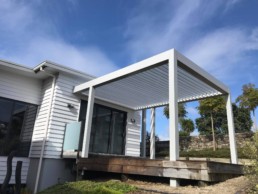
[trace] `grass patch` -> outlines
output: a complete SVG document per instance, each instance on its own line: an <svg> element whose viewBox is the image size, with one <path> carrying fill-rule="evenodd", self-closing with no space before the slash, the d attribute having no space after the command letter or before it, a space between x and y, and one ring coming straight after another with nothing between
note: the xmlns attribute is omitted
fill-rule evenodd
<svg viewBox="0 0 258 194"><path fill-rule="evenodd" d="M49 188L39 193L40 194L122 194L138 190L136 188L136 187L118 181L110 180L112 181L103 182L83 181L72 182L61 184L56 185Z"/></svg>
<svg viewBox="0 0 258 194"><path fill-rule="evenodd" d="M230 149L228 148L220 148L215 151L214 152L212 148L206 148L208 149L198 150L180 151L180 157L192 157L209 158L230 158ZM244 152L242 148L238 148L238 157L241 158L249 159L248 157ZM167 151L162 151L158 153L155 155L159 157L164 157L169 156L169 152Z"/></svg>

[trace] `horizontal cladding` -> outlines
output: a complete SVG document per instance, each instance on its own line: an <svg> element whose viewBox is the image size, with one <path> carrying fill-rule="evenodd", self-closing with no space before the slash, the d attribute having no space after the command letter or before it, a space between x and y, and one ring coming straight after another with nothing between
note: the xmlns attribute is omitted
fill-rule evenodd
<svg viewBox="0 0 258 194"><path fill-rule="evenodd" d="M27 77L13 73L3 70L0 70L0 97L3 97L16 100L25 102L33 104L40 104L41 96L41 81L39 80Z"/></svg>
<svg viewBox="0 0 258 194"><path fill-rule="evenodd" d="M45 143L44 156L46 158L60 158L62 153L62 149L65 129L66 124L70 122L76 121L78 120L80 105L80 98L73 94L73 90L74 86L82 83L87 81L87 80L76 77L71 76L67 74L59 74L58 79L57 77L56 83L52 106L48 131L46 145ZM39 155L40 151L36 147L33 156L36 157ZM67 104L72 104L74 108L69 108Z"/></svg>
<svg viewBox="0 0 258 194"><path fill-rule="evenodd" d="M18 157L14 157L12 163L12 175L9 183L11 184L15 184L15 172L17 161L22 161L23 163L22 162L21 178L21 182L22 184L26 184L27 177L29 165L30 160L27 158L21 157L23 158ZM7 165L6 160L7 162L7 158L8 157L0 156L0 185L4 183L3 182L5 178L7 170Z"/></svg>
<svg viewBox="0 0 258 194"><path fill-rule="evenodd" d="M78 120L80 105L80 98L73 94L74 86L82 83L88 80L82 80L75 77L72 77L66 74L59 74L56 82L51 111L47 137L44 152L44 158L60 158L62 153L62 149L65 129L66 124L70 122ZM48 110L48 105L50 101L52 79L49 79L44 82L43 86L42 99L42 103L40 107L35 125L32 144L31 148L30 157L39 157L40 153L45 129L45 125L47 120ZM125 154L129 156L140 156L140 116L139 112L128 112L126 132L126 143ZM72 104L73 108L69 108L67 104ZM131 118L135 119L135 123L131 123ZM111 106L108 103L107 106Z"/></svg>
<svg viewBox="0 0 258 194"><path fill-rule="evenodd" d="M126 142L125 151L125 155L130 156L140 156L140 132L141 128L140 126L141 120L141 116L139 111L131 111L127 113L127 118L126 137ZM133 123L132 124L131 119L135 119L135 123Z"/></svg>
<svg viewBox="0 0 258 194"><path fill-rule="evenodd" d="M52 78L47 78L49 79L44 80L42 87L42 93L41 104L39 107L38 112L35 123L33 133L30 152L30 157L34 157L35 156L39 157L41 148L45 130L45 126L47 121L49 98L50 100L52 82Z"/></svg>

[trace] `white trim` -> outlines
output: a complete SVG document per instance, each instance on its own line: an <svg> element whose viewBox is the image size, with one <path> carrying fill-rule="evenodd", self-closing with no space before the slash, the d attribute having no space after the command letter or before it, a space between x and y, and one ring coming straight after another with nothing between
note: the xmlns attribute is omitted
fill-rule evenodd
<svg viewBox="0 0 258 194"><path fill-rule="evenodd" d="M174 52L169 61L169 116L170 114L169 121L169 126L170 146L170 161L175 161L179 159L179 143L178 124L178 102L177 97L178 93L177 88L177 59L176 52Z"/></svg>
<svg viewBox="0 0 258 194"><path fill-rule="evenodd" d="M168 66L169 70L169 86L168 84L169 90L169 138L170 142L169 143L169 151L170 161L177 161L179 158L179 143L178 122L178 101L177 96L178 98L177 83L177 56L175 51L171 57L170 57ZM170 179L170 186L173 187L177 187L178 185L178 180L174 179Z"/></svg>
<svg viewBox="0 0 258 194"><path fill-rule="evenodd" d="M95 76L80 72L80 71L64 66L47 60L45 61L44 61L35 67L34 66L33 71L36 71L44 66L53 68L54 69L64 72L77 76L82 77L87 79L91 79L89 80L96 78Z"/></svg>
<svg viewBox="0 0 258 194"><path fill-rule="evenodd" d="M113 81L137 72L142 71L147 68L150 68L158 64L168 61L171 55L176 54L177 58L177 60L186 65L189 69L197 74L203 78L207 81L209 81L208 85L212 84L212 85L217 87L220 91L221 92L225 93L229 93L229 89L224 84L208 73L202 69L197 65L187 58L174 49L172 49L154 56L139 62L131 65L103 76L92 80L82 84L75 86L74 90L74 94L85 90L92 86L96 87L96 86L108 83L109 82Z"/></svg>
<svg viewBox="0 0 258 194"><path fill-rule="evenodd" d="M227 96L227 101L226 105L227 113L228 129L229 136L230 148L231 159L231 163L236 164L238 163L237 149L236 147L235 134L234 121L232 108L231 97L229 93Z"/></svg>
<svg viewBox="0 0 258 194"><path fill-rule="evenodd" d="M88 103L86 117L85 121L85 125L83 141L82 154L82 158L88 158L89 148L90 140L91 128L92 124L92 120L94 104L95 89L92 87L90 87L89 92Z"/></svg>
<svg viewBox="0 0 258 194"><path fill-rule="evenodd" d="M0 66L4 66L10 68L12 68L18 70L27 72L31 73L35 73L34 72L31 68L27 67L24 66L19 64L4 60L0 59Z"/></svg>
<svg viewBox="0 0 258 194"><path fill-rule="evenodd" d="M126 67L108 74L103 76L87 82L74 87L74 93L80 92L87 89L92 86L96 86L115 80L134 73L138 71L140 71L144 69L149 68L163 62L168 61L169 57L172 53L175 50L173 49L168 51L167 51L149 58L139 62Z"/></svg>

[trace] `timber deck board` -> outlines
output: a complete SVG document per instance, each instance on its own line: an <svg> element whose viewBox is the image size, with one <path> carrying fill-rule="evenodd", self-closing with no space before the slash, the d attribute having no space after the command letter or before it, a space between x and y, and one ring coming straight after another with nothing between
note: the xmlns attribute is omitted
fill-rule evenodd
<svg viewBox="0 0 258 194"><path fill-rule="evenodd" d="M124 156L102 155L89 155L89 158L81 158L77 159L77 166L78 170L98 171L119 173L152 176L172 178L185 179L198 180L212 182L217 182L226 180L226 179L242 175L243 173L243 167L242 165L222 163L218 162L206 161L190 161L186 160L176 161L171 161L159 159L149 160L151 159Z"/></svg>

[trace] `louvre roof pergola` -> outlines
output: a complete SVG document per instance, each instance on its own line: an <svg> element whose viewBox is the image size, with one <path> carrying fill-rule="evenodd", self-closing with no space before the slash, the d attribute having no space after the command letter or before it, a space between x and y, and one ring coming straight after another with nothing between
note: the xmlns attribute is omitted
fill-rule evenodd
<svg viewBox="0 0 258 194"><path fill-rule="evenodd" d="M80 93L88 96L88 107L86 119L85 131L89 133L91 126L91 122L94 99L98 99L125 107L134 110L141 110L154 107L163 106L169 104L170 119L169 123L170 131L170 160L177 160L179 151L177 117L178 102L185 102L203 99L209 97L223 95L227 95L227 111L231 150L231 158L233 163L237 163L237 159L234 132L234 128L232 110L229 90L225 85L205 71L174 49L173 49L121 69L111 73L79 85L74 88L74 93ZM87 144L90 142L85 132L84 147L85 157L87 157L88 151Z"/></svg>
<svg viewBox="0 0 258 194"><path fill-rule="evenodd" d="M145 60L111 73L75 87L74 93L82 92L88 96L88 90L91 86L95 88L95 98L116 104L132 109L137 110L154 107L161 106L168 104L169 98L169 88L168 84L169 76L169 60L171 57L174 50L170 50ZM177 96L178 102L186 102L229 93L228 88L222 83L195 64L179 53L180 52L175 51L178 63L177 72L178 98Z"/></svg>

